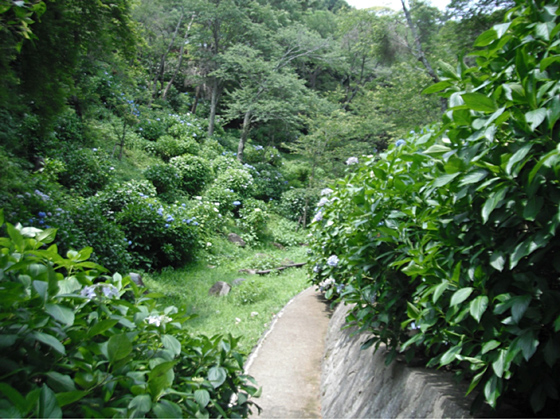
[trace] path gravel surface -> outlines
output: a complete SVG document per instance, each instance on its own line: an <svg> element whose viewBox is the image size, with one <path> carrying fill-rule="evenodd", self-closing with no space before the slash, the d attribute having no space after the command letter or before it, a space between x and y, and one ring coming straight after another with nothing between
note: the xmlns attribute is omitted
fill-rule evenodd
<svg viewBox="0 0 560 419"><path fill-rule="evenodd" d="M320 405L321 363L324 352L325 339L331 311L328 303L319 292L315 291L314 287L310 287L291 300L276 317L271 326L249 358L246 365L247 372L252 375L263 389L261 398L254 400L263 409L259 417L255 409L252 418L321 418Z"/></svg>

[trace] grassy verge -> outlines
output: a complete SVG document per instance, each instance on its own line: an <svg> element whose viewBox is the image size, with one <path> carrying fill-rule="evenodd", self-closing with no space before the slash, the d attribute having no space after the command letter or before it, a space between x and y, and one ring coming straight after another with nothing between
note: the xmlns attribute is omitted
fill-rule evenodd
<svg viewBox="0 0 560 419"><path fill-rule="evenodd" d="M306 261L306 247L297 247L281 250L270 248L255 250L234 249L222 244L220 255L214 255L209 259L213 265L206 260L187 268L172 270L166 270L158 274L150 274L145 277L146 285L153 291L163 293L167 303L184 307L191 313L197 315L190 323L193 333L202 333L207 335L224 334L230 333L234 336L242 336L239 349L248 354L269 325L274 315L280 311L289 300L309 286L305 268L289 268L280 273L261 276L239 273L240 268L270 268L285 259L297 262ZM222 297L209 296L208 291L215 282L222 281L230 284L239 277L246 280L239 285L233 287L229 295Z"/></svg>

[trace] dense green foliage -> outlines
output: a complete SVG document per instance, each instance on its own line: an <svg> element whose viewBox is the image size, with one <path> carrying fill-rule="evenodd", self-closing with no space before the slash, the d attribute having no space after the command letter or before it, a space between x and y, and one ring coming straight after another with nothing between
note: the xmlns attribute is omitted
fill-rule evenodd
<svg viewBox="0 0 560 419"><path fill-rule="evenodd" d="M408 137L377 157L367 159L354 172L327 191L319 205L313 242L315 282L326 288L328 296L340 296L344 301L357 303L349 319L373 334L365 346L386 344L390 350L389 363L400 350L410 359L417 353L427 357L429 367L449 367L470 380L470 391L477 391L476 407L484 401L496 408L504 399L523 410L530 406L534 412L557 412L560 384L560 292L557 260L560 192L557 179L560 168L558 141L560 134L560 11L556 5L539 0L521 3L506 14L506 21L481 34L475 44L476 66L443 66L441 81L426 90L449 98L449 107L440 124Z"/></svg>
<svg viewBox="0 0 560 419"><path fill-rule="evenodd" d="M386 327L380 328L380 340L396 348L408 339L402 309L431 310L414 282L420 279L416 264L439 280L443 271L472 272L479 278L475 261L458 263L454 255L499 245L490 266L501 266L500 253L520 256L513 273L528 266L525 257L555 242L551 236L529 236L551 217L555 183L542 183L557 158L552 153L526 180L525 172L542 153L552 152L544 126L557 130L557 68L554 19L538 13L508 26L500 26L479 38L478 46L490 46L462 59L456 56L472 51L471 42L503 17L509 1L454 2L445 13L419 0L412 0L399 11L382 8L355 11L342 0L279 1L207 0L99 0L0 1L0 207L10 225L31 227L7 227L14 243L19 235L47 234L34 229L58 229L46 236L53 246L36 247L28 254L65 280L85 287L106 279L92 263L123 274L139 268L153 273L218 262L217 249L232 231L240 235L252 250L273 245L298 246L306 242L308 224L326 224L324 256L357 246L359 256L340 257L367 286L347 288L349 298L369 300L375 288L396 298L379 313ZM172 379L171 369L103 381L117 370L103 343L109 340L133 348L146 344L154 352L160 341L173 357L164 361L171 367L190 346L229 355L236 339L193 338L172 322L164 340L140 341L160 329L141 329L144 306L157 307L150 297L142 297L134 307L125 300L95 298L87 302L32 282L38 272L16 275L17 263L8 277L37 320L35 333L52 334L67 351L83 352L84 362L99 363L99 376L92 385L74 379L83 366L72 357L47 380L48 370L29 371L20 384L7 377L2 391L7 411L28 416L47 414L44 403L56 399L67 416L247 415L244 396L228 411L225 388L198 381L179 393L157 394L150 382ZM537 335L508 330L500 347L483 352L480 385L506 392L509 376L495 375L487 366L514 340ZM440 224L451 230L450 214L487 205L479 236L460 242L458 230L441 233ZM438 314L423 322L421 314L412 317L426 329L421 342L438 357L445 328ZM433 95L420 95L424 88L448 97L450 109L435 133L402 148L395 148L410 131L439 120L447 102ZM103 349L81 349L75 340L82 326L108 320L105 316L125 319L84 340ZM365 182L336 192L339 199L314 216L314 206L326 207L328 197L320 192L328 183L355 171L345 182ZM516 211L527 202L524 221L511 221L491 239L489 226L502 211ZM372 247L363 247L381 220L383 257L373 282ZM62 312L75 309L75 325L52 325L44 304L63 306ZM151 371L157 368L137 347L121 359L137 355L128 367ZM78 276L68 271L63 254L89 256ZM456 289L473 289L461 304L497 291L462 283ZM237 302L258 300L260 283L252 281ZM454 341L457 356L477 358L466 340ZM450 143L432 153L418 153L439 141L440 134L448 135ZM29 350L40 351L48 343L21 337ZM374 207L360 214L363 203L386 207L384 220ZM438 302L448 302L452 288L440 286ZM114 276L120 294L133 285ZM411 255L405 233L419 239ZM488 163L470 174L470 160ZM19 258L7 240L5 258ZM513 354L511 371L525 368ZM509 180L530 185L519 193ZM454 319L466 330L474 319ZM406 271L394 265L395 248ZM380 173L375 183L364 166ZM332 267L322 270L322 280L337 270ZM76 400L71 400L57 394L75 391ZM526 310L530 313L537 301L536 291ZM221 376L220 365L203 364ZM535 142L519 145L527 132ZM419 226L415 216L433 220ZM534 395L537 408L544 392ZM333 290L343 291L339 278ZM270 267L279 260L265 258ZM32 236L23 241L35 247ZM25 407L19 394L31 401ZM181 291L190 290L186 278ZM543 343L531 359L538 359ZM482 130L486 143L476 136ZM507 277L505 264L499 275ZM180 354L174 340L182 342ZM129 389L134 399L122 395Z"/></svg>
<svg viewBox="0 0 560 419"><path fill-rule="evenodd" d="M4 349L1 366L2 376L0 409L2 417L53 417L105 417L219 417L246 416L252 404L249 397L258 393L250 377L243 374L243 359L235 348L238 340L230 336L222 337L193 336L188 329L189 316L172 306L164 307L157 304L156 295L144 294L129 278L116 274L108 277L104 268L88 260L92 248L68 252L67 257L62 257L52 243L57 232L52 229L43 230L6 224L8 236L0 239L0 281L3 288L0 319L1 345Z"/></svg>

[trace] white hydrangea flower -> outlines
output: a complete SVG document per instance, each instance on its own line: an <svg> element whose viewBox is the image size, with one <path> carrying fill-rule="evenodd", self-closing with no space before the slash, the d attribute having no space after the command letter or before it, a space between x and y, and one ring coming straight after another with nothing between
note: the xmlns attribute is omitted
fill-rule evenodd
<svg viewBox="0 0 560 419"><path fill-rule="evenodd" d="M346 164L349 165L358 164L359 162L358 158L356 157L351 157L347 159Z"/></svg>
<svg viewBox="0 0 560 419"><path fill-rule="evenodd" d="M321 196L328 195L332 193L333 191L333 190L329 188L326 188L321 191Z"/></svg>

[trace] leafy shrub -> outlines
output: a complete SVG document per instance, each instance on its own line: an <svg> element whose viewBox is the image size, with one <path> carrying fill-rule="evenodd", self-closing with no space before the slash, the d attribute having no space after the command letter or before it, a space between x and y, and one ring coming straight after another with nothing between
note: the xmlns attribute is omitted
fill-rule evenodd
<svg viewBox="0 0 560 419"><path fill-rule="evenodd" d="M63 161L65 166L65 171L59 173L59 182L64 186L82 196L89 196L93 195L107 185L110 181L114 169L110 164L108 154L102 150L95 148L91 149L87 148L69 149L63 151L59 159Z"/></svg>
<svg viewBox="0 0 560 419"><path fill-rule="evenodd" d="M241 163L230 153L224 151L221 156L219 156L211 161L213 171L217 174L222 173L231 168L242 168Z"/></svg>
<svg viewBox="0 0 560 419"><path fill-rule="evenodd" d="M173 137L169 135L164 135L157 140L153 146L155 153L161 157L164 161L168 161L170 158L186 154L191 154L195 155L199 153L200 147L198 143L192 138L184 136L178 137Z"/></svg>
<svg viewBox="0 0 560 419"><path fill-rule="evenodd" d="M243 197L251 197L254 190L254 178L246 168L229 168L223 172L219 172L217 177L215 180L215 186L225 188L232 190L240 196Z"/></svg>
<svg viewBox="0 0 560 419"><path fill-rule="evenodd" d="M559 62L558 8L539 0L515 7L507 15L508 21L482 34L477 41L477 68L468 68L462 63L457 69L443 64L442 81L426 90L448 96L450 108L437 130L399 142L377 160L367 159L323 204L313 240L315 284L327 280L346 287L340 292L346 301L359 303L349 318L374 334L368 344L388 343L393 357L399 349L411 358L416 350L429 358L428 366L453 366L458 374L471 380L469 391L478 391L475 407L484 401L494 408L505 398L539 412L557 412L560 383L560 296L557 261L560 191L556 177L560 167L560 153L557 142L560 133ZM418 332L410 337L411 328Z"/></svg>
<svg viewBox="0 0 560 419"><path fill-rule="evenodd" d="M199 120L192 115L188 113L184 115L171 114L166 118L169 125L168 134L176 138L193 138L200 142L203 138L203 133L200 120Z"/></svg>
<svg viewBox="0 0 560 419"><path fill-rule="evenodd" d="M279 213L288 219L293 221L300 222L306 214L306 223L308 224L311 220L313 209L318 201L319 199L319 191L315 189L305 189L302 188L298 189L292 189L282 193L278 208ZM307 213L305 213L306 204L308 208Z"/></svg>
<svg viewBox="0 0 560 419"><path fill-rule="evenodd" d="M181 155L183 156L173 157L170 161L170 165L174 167L179 171L181 178L181 188L190 194L195 195L201 191L210 179L212 174L210 165L207 160L200 157L189 155Z"/></svg>
<svg viewBox="0 0 560 419"><path fill-rule="evenodd" d="M248 244L252 245L263 238L267 232L267 224L269 217L264 203L255 199L249 198L250 199L245 199L240 207L237 222L238 226L242 228L246 233L242 235L242 236Z"/></svg>
<svg viewBox="0 0 560 419"><path fill-rule="evenodd" d="M138 201L126 206L120 213L116 214L116 220L123 230L131 243L130 250L140 264L147 268L159 269L168 266L179 266L193 259L199 244L198 240L199 222L191 218L185 207L177 205L165 206L154 200L142 202Z"/></svg>
<svg viewBox="0 0 560 419"><path fill-rule="evenodd" d="M286 246L296 246L307 242L306 232L302 229L298 229L298 223L286 219L277 215L272 215L271 220L268 225L273 241Z"/></svg>
<svg viewBox="0 0 560 419"><path fill-rule="evenodd" d="M126 182L118 183L114 183L110 185L104 190L96 195L94 199L98 204L108 219L115 219L115 213L122 211L127 205L138 202L147 198L152 198L156 196L156 189L151 183L145 180L132 180Z"/></svg>
<svg viewBox="0 0 560 419"><path fill-rule="evenodd" d="M0 365L1 374L0 413L1 417L219 417L247 417L253 402L248 398L259 395L253 379L243 373L243 358L235 350L238 341L230 336L192 336L185 322L189 317L177 308L160 306L150 295L144 295L128 277L101 275L107 270L87 260L92 248L69 252L66 258L59 255L55 246L45 247L54 240L55 230L15 227L9 224L5 226L9 237L0 239L0 281L4 290L0 305L0 336L4 351ZM132 303L122 298L125 293L129 293ZM0 227L4 223L0 211Z"/></svg>
<svg viewBox="0 0 560 419"><path fill-rule="evenodd" d="M221 157L224 150L220 143L216 140L212 138L209 138L204 141L199 155L204 156L210 161L214 161L220 157Z"/></svg>
<svg viewBox="0 0 560 419"><path fill-rule="evenodd" d="M255 186L254 197L263 201L278 200L281 198L282 193L288 189L288 182L279 170L267 163L261 163L254 166L255 174L254 173Z"/></svg>
<svg viewBox="0 0 560 419"><path fill-rule="evenodd" d="M240 195L236 193L231 189L226 188L220 185L212 184L205 192L205 198L210 201L216 204L217 202L217 207L222 215L226 215L228 212L232 212L238 207L237 203L242 199ZM233 203L236 202L236 205Z"/></svg>
<svg viewBox="0 0 560 419"><path fill-rule="evenodd" d="M248 305L257 303L264 300L268 297L267 293L267 289L263 287L260 281L254 279L250 279L245 281L233 290L232 295L235 302L239 305Z"/></svg>
<svg viewBox="0 0 560 419"><path fill-rule="evenodd" d="M60 208L47 212L39 212L37 216L32 218L30 224L41 228L48 227L56 227L58 231L56 243L61 252L65 253L69 251L93 245L95 250L90 255L91 260L104 266L113 271L128 271L133 265L133 259L129 251L129 243L122 229L111 218L107 217L103 208L95 197L84 200L79 200L68 206L68 211Z"/></svg>
<svg viewBox="0 0 560 419"><path fill-rule="evenodd" d="M159 195L166 194L173 196L179 188L181 184L181 177L179 171L176 167L166 164L158 164L150 167L144 171L144 175L154 186Z"/></svg>

